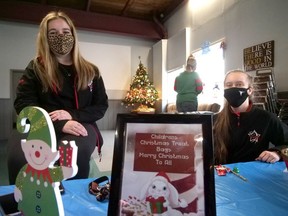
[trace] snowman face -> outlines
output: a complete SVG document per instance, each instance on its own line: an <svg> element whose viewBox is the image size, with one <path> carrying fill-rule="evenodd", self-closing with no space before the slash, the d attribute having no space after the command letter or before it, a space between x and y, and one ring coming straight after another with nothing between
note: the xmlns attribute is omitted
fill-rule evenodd
<svg viewBox="0 0 288 216"><path fill-rule="evenodd" d="M54 163L58 158L58 152L52 152L50 146L43 141L41 140L28 140L30 141L22 142L21 144L25 157L29 165L38 170L42 170L47 168L54 164Z"/></svg>

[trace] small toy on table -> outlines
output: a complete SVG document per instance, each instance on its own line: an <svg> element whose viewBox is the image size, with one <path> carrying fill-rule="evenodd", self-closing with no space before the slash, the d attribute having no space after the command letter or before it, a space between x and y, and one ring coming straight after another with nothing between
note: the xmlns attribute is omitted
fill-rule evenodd
<svg viewBox="0 0 288 216"><path fill-rule="evenodd" d="M238 173L240 172L238 167L234 167L233 170L233 172Z"/></svg>
<svg viewBox="0 0 288 216"><path fill-rule="evenodd" d="M240 171L239 170L237 167L234 167L232 171L230 168L223 165L216 165L214 166L216 170L218 175L220 176L224 176L228 173L231 173L235 175L241 179L245 181L249 181L246 178L239 174Z"/></svg>
<svg viewBox="0 0 288 216"><path fill-rule="evenodd" d="M215 168L218 176L225 176L227 172L227 171L226 167L225 167L221 165L216 165Z"/></svg>

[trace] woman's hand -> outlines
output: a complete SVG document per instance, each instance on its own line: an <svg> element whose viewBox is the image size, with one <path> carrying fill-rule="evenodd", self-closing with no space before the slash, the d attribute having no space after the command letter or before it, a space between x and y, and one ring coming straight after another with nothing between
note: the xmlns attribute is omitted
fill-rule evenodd
<svg viewBox="0 0 288 216"><path fill-rule="evenodd" d="M68 112L64 110L56 110L54 111L49 113L50 117L53 120L51 121L62 120L71 120L72 118L72 117L69 112Z"/></svg>
<svg viewBox="0 0 288 216"><path fill-rule="evenodd" d="M280 160L280 156L277 152L271 151L264 151L255 159L257 160L270 163L274 163Z"/></svg>
<svg viewBox="0 0 288 216"><path fill-rule="evenodd" d="M77 136L86 136L88 135L87 131L84 126L80 123L76 121L72 120L69 120L64 126L62 130L63 133L65 133Z"/></svg>

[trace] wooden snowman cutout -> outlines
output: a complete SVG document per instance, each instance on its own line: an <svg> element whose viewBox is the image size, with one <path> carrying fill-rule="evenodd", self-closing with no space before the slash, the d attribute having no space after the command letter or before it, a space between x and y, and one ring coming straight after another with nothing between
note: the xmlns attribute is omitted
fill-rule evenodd
<svg viewBox="0 0 288 216"><path fill-rule="evenodd" d="M78 149L73 140L71 143L65 142L64 144L68 145L70 150L68 155L58 155L56 136L51 118L47 112L42 108L29 106L23 109L17 119L17 130L22 133L29 133L27 139L21 140L21 146L27 162L22 168L18 174L16 181L14 195L15 200L18 202L18 210L22 212L25 216L32 216L37 215L42 216L60 216L64 215L64 210L61 196L59 188L60 181L75 176L78 171L76 163ZM60 166L54 166L54 164L60 157ZM65 156L66 161L62 161ZM70 163L65 163L67 160Z"/></svg>

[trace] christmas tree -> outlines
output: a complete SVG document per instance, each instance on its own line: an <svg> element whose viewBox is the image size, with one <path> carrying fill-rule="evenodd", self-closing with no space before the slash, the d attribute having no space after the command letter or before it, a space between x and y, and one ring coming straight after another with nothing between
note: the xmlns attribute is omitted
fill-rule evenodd
<svg viewBox="0 0 288 216"><path fill-rule="evenodd" d="M136 74L133 78L132 82L130 85L130 89L127 93L125 99L124 97L123 103L127 106L134 106L136 105L143 109L144 108L145 110L145 107L150 108L148 107L153 107L155 103L158 99L158 93L154 86L153 85L149 80L147 69L144 66L140 61L139 65L137 69Z"/></svg>

